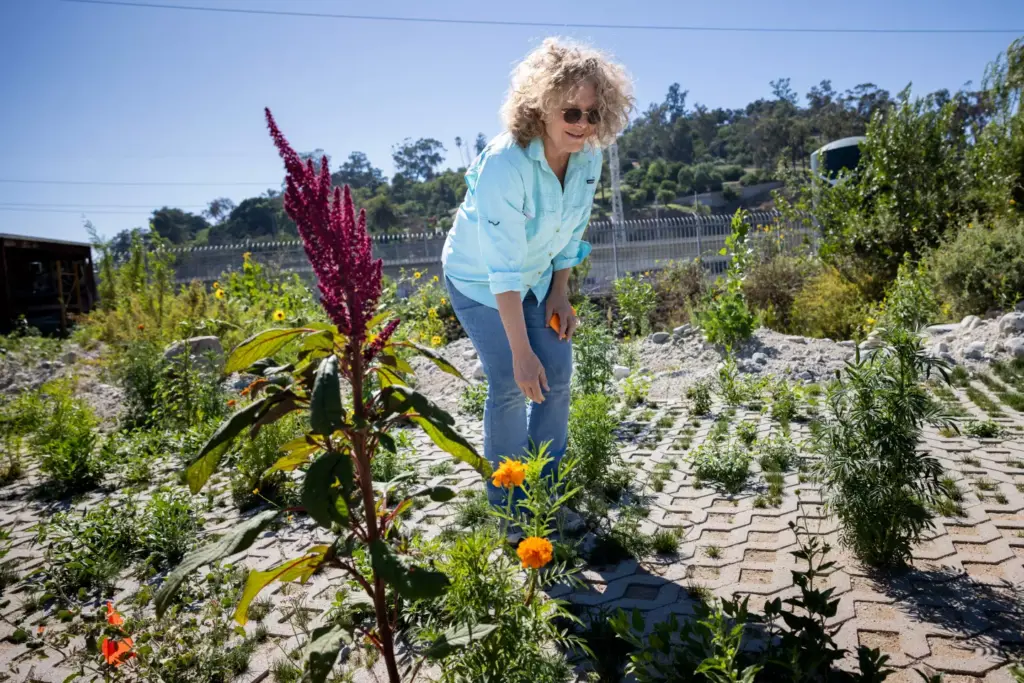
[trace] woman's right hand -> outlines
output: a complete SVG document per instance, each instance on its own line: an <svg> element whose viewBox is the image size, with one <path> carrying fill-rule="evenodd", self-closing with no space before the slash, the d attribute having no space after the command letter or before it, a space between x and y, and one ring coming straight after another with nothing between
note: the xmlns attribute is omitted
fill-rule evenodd
<svg viewBox="0 0 1024 683"><path fill-rule="evenodd" d="M542 403L544 399L543 391L549 391L545 370L539 359L531 348L518 354L513 354L514 379L525 396L535 403Z"/></svg>

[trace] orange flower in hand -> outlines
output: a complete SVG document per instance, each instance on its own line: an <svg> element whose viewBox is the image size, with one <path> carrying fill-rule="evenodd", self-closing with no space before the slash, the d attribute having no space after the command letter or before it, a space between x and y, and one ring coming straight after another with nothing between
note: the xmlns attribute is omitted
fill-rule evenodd
<svg viewBox="0 0 1024 683"><path fill-rule="evenodd" d="M517 555L521 559L523 568L539 569L550 563L553 557L553 548L551 543L547 539L539 537L530 537L523 540L519 545L517 549Z"/></svg>
<svg viewBox="0 0 1024 683"><path fill-rule="evenodd" d="M512 488L521 486L525 478L526 470L526 466L522 463L518 461L512 460L506 458L492 476L492 484L497 487Z"/></svg>
<svg viewBox="0 0 1024 683"><path fill-rule="evenodd" d="M125 659L133 657L135 653L130 651L133 646L133 640L127 637L117 640L106 637L104 637L101 643L101 649L107 663L114 666L118 667L123 664Z"/></svg>
<svg viewBox="0 0 1024 683"><path fill-rule="evenodd" d="M114 608L112 602L108 601L107 604L107 613L106 618L108 623L114 626L121 626L124 622L123 618Z"/></svg>

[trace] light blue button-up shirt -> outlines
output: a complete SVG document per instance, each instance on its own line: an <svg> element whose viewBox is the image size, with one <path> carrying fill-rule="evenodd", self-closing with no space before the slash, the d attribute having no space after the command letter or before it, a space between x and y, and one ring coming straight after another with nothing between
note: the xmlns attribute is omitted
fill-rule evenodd
<svg viewBox="0 0 1024 683"><path fill-rule="evenodd" d="M542 139L534 139L524 150L508 132L490 142L466 172L467 192L445 242L442 258L444 272L460 292L479 303L497 309L495 294L516 290L523 300L532 289L539 303L543 301L549 290L553 272L576 266L590 254L591 246L581 239L590 219L593 201L602 165L602 150L589 144L581 151L570 156L563 187L545 159Z"/></svg>

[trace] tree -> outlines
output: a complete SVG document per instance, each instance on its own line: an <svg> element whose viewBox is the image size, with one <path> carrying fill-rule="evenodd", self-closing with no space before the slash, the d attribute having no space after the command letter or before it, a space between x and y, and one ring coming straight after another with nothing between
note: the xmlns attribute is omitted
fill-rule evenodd
<svg viewBox="0 0 1024 683"><path fill-rule="evenodd" d="M216 244L262 237L271 238L277 235L279 222L274 199L263 197L245 199L234 209L226 220L211 229L210 234L210 242Z"/></svg>
<svg viewBox="0 0 1024 683"><path fill-rule="evenodd" d="M381 170L370 163L365 153L358 151L353 151L348 158L332 176L332 184L339 186L348 185L353 189L365 188L374 191L386 182Z"/></svg>
<svg viewBox="0 0 1024 683"><path fill-rule="evenodd" d="M229 198L221 197L210 201L206 210L203 215L210 219L215 223L218 223L230 214L236 206L234 202Z"/></svg>
<svg viewBox="0 0 1024 683"><path fill-rule="evenodd" d="M176 245L180 245L194 240L198 232L209 227L209 223L201 216L175 208L170 208L166 206L153 212L150 222L153 231L161 237Z"/></svg>
<svg viewBox="0 0 1024 683"><path fill-rule="evenodd" d="M436 169L442 162L444 158L442 153L446 151L445 147L438 140L431 138L420 138L414 142L407 138L401 144L394 147L392 155L395 166L398 172L410 178L424 181L431 180L436 174Z"/></svg>
<svg viewBox="0 0 1024 683"><path fill-rule="evenodd" d="M330 164L330 156L325 153L323 149L317 148L311 152L301 153L298 156L305 162L310 159L314 162L314 167L318 172L323 159L326 157L328 165Z"/></svg>

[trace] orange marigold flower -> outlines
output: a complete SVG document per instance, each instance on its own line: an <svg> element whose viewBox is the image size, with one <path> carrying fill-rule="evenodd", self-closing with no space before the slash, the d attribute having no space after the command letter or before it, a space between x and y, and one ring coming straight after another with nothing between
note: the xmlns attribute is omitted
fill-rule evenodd
<svg viewBox="0 0 1024 683"><path fill-rule="evenodd" d="M115 626L119 626L123 624L123 617L115 610L111 601L108 601L106 605L107 609L107 613L106 618L108 623Z"/></svg>
<svg viewBox="0 0 1024 683"><path fill-rule="evenodd" d="M118 667L123 664L125 659L133 657L135 653L130 651L133 646L133 642L131 638L115 639L104 637L101 643L101 649L107 663L114 666Z"/></svg>
<svg viewBox="0 0 1024 683"><path fill-rule="evenodd" d="M526 466L522 463L515 460L511 460L506 458L492 476L492 484L497 487L512 488L521 486L525 478L526 470Z"/></svg>
<svg viewBox="0 0 1024 683"><path fill-rule="evenodd" d="M227 401L227 406L230 408L234 408L237 403L236 399L232 399Z"/></svg>
<svg viewBox="0 0 1024 683"><path fill-rule="evenodd" d="M143 331L145 328L144 324L140 324L136 327L139 331Z"/></svg>
<svg viewBox="0 0 1024 683"><path fill-rule="evenodd" d="M551 543L547 539L539 537L530 537L523 540L519 545L517 549L517 555L521 559L523 567L534 569L539 569L550 563L553 557L553 548Z"/></svg>

